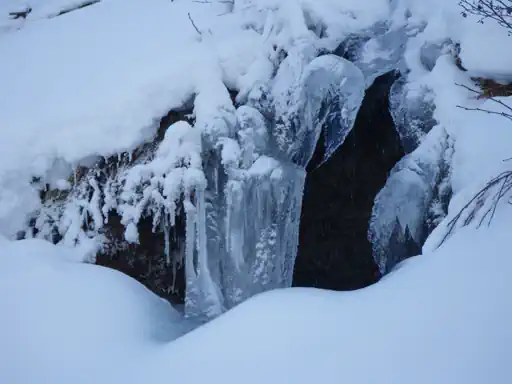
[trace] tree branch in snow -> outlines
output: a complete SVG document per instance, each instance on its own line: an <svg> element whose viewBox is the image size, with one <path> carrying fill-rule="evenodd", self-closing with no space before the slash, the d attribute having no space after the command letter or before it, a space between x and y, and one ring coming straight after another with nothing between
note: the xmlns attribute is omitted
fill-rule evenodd
<svg viewBox="0 0 512 384"><path fill-rule="evenodd" d="M458 223L462 222L462 227L466 226L473 221L478 211L483 207L485 207L485 211L480 218L477 228L481 226L487 218L488 227L495 215L497 206L501 200L512 188L512 171L506 171L491 180L464 206L452 220L448 223L446 232L439 245L440 247L446 240L452 234ZM496 186L500 186L498 190L490 198L487 196L490 191L494 190ZM491 199L491 204L486 206L485 202Z"/></svg>
<svg viewBox="0 0 512 384"><path fill-rule="evenodd" d="M479 220L477 227L478 229L486 219L489 226L495 215L497 206L501 200L512 188L512 171L506 171L492 179L464 206L452 220L448 223L446 232L439 245L440 247L452 233L460 222L462 227L466 226L474 220L478 212L484 207L484 211ZM512 106L508 105L502 101L490 96L488 99L504 108L511 113L493 111L486 109L475 107L466 107L459 105L456 107L466 110L483 112L504 117L512 121L512 110ZM482 92L462 84L454 83L457 85L471 92L481 96ZM495 191L492 196L488 196L493 189ZM500 188L496 191L497 185ZM511 160L510 158L503 161Z"/></svg>
<svg viewBox="0 0 512 384"><path fill-rule="evenodd" d="M199 30L191 16L190 11L188 14L188 17L192 25L199 35L202 36L202 32Z"/></svg>
<svg viewBox="0 0 512 384"><path fill-rule="evenodd" d="M485 109L479 108L471 108L458 105L457 106L457 107L468 111L475 111L484 112L490 114L498 115L506 118L511 120L512 122L512 115L508 114L504 112L497 112Z"/></svg>
<svg viewBox="0 0 512 384"><path fill-rule="evenodd" d="M32 9L33 8L29 7L23 11L14 12L10 12L9 15L11 18L12 19L20 19L20 18L24 19L31 13Z"/></svg>
<svg viewBox="0 0 512 384"><path fill-rule="evenodd" d="M479 17L478 23L483 24L485 20L490 19L494 20L501 26L508 30L509 35L512 35L512 0L462 0L458 3L463 9L462 16L467 17L470 13Z"/></svg>
<svg viewBox="0 0 512 384"><path fill-rule="evenodd" d="M499 115L508 119L512 120L512 106L509 105L498 99L494 97L490 97L487 99L503 107L511 113L505 112L498 112L485 109L476 107L465 107L457 104L457 107L465 110L472 111L478 111L487 113L492 114ZM473 89L463 84L455 83L457 85L480 96L483 95L481 91Z"/></svg>

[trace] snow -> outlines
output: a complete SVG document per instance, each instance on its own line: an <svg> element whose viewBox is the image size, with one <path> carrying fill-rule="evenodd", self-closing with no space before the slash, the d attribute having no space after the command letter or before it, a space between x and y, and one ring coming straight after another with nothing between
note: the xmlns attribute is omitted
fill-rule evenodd
<svg viewBox="0 0 512 384"><path fill-rule="evenodd" d="M469 207L475 217L448 230L450 221L490 179L511 167L512 133L509 121L497 115L465 110L477 107L499 113L505 107L475 96L475 76L504 82L512 80L510 37L490 20L481 25L474 17L461 18L457 0L237 0L232 4L223 2L108 0L54 18L57 13L78 3L73 0L11 0L0 3L0 307L6 309L0 318L0 382L26 384L159 382L292 383L509 383L512 347L510 288L509 230L512 223L508 194L499 202L491 225L477 223L496 200L492 192ZM395 85L392 112L409 153L395 168L375 204L373 223L378 244L386 246L396 221L417 243L426 242L420 255L396 265L399 260L378 259L382 272L391 272L374 286L347 294L289 287L296 253L305 169L325 121L332 119L336 131L327 131L327 156L337 148L351 129L365 90L377 75L399 68L403 77ZM102 230L112 209L122 216L126 242L138 242L138 219L151 214L155 231L160 227L168 238L178 212L186 217L185 260L170 260L168 245L167 262L186 264L186 315L213 320L180 338L196 325L137 283L117 272L88 264L102 244ZM192 111L190 122L173 123L151 152L126 162L123 156L153 139L160 119L173 109ZM12 241L34 216L39 238L63 237L57 246L39 239ZM344 39L356 36L350 62L331 54ZM101 174L97 164L112 155L118 155L117 175ZM34 9L25 20L8 20L7 12L23 9L26 1ZM39 193L47 184L65 197L41 202ZM81 165L91 170L79 180L76 176ZM337 109L324 111L321 104L327 100ZM511 106L512 96L497 99Z"/></svg>
<svg viewBox="0 0 512 384"><path fill-rule="evenodd" d="M428 25L420 40L433 42L442 40L446 38L451 38L462 46L460 56L464 66L472 76L482 76L495 79L510 80L512 75L512 51L503 48L509 45L507 31L491 20L487 20L482 24L478 23L479 17L470 15L464 19L461 15L461 9L457 0L435 0L427 2L412 0L401 0L397 2L402 9L409 9L412 16L409 23L419 23L423 21L428 21ZM405 14L397 11L396 15Z"/></svg>
<svg viewBox="0 0 512 384"><path fill-rule="evenodd" d="M3 0L0 6L0 39L2 33L12 33L24 27L28 23L29 25L47 18L53 17L63 11L69 10L88 2L92 0L14 0ZM12 12L21 12L26 11L30 10L30 11L25 18L14 19L9 14Z"/></svg>
<svg viewBox="0 0 512 384"><path fill-rule="evenodd" d="M228 14L223 19L229 26L215 31L219 35L209 36L201 47L197 43L198 36L186 14L190 12L198 26L208 19L215 19L222 6L207 6L191 2L172 2L157 0L149 7L135 0L122 1L105 1L61 17L31 25L0 41L0 48L3 53L0 81L3 85L0 102L3 125L13 127L11 134L2 141L2 159L9 159L13 167L34 167L37 157L62 158L72 164L91 154L106 155L131 148L146 137L145 131L155 118L162 116L170 109L179 107L193 95L197 83L196 78L212 77L206 84L223 79L224 74L235 78L247 71L257 53L266 49L262 44L263 36L249 30L228 39L225 35L238 27ZM211 72L219 65L222 73ZM40 163L34 172L48 165ZM1 160L3 172L7 164ZM228 57L237 51L235 59ZM237 82L228 78L228 84ZM27 100L27 89L31 94Z"/></svg>
<svg viewBox="0 0 512 384"><path fill-rule="evenodd" d="M124 362L122 357L126 354L135 359L146 352L149 348L164 344L178 337L189 329L179 313L166 302L153 294L140 284L119 272L101 267L77 262L81 257L76 250L56 246L41 240L25 240L17 242L0 242L0 304L3 309L0 321L0 339L2 343L0 350L0 381L4 383L31 383L88 382L87 371L102 372L104 383L113 372L123 370ZM80 371L82 378L76 377Z"/></svg>
<svg viewBox="0 0 512 384"><path fill-rule="evenodd" d="M138 237L136 225L145 212L151 209L155 209L154 226L164 220L162 216L169 216L173 221L176 214L177 202L184 193L188 200L195 185L205 187L204 175L200 172L201 164L200 154L201 150L201 137L187 122L177 122L169 127L152 160L143 164L139 164L125 171L120 177L120 198L118 210L122 217L122 223L127 226L126 239L131 242L138 242ZM158 212L158 208L162 204L166 212ZM142 186L143 190L139 195L134 191Z"/></svg>
<svg viewBox="0 0 512 384"><path fill-rule="evenodd" d="M0 338L2 342L0 380L9 383L109 383L177 381L190 383L221 382L229 383L309 383L314 380L324 383L455 383L508 383L512 378L510 371L512 305L508 299L512 261L508 254L510 211L510 206L497 217L494 226L482 230L464 229L437 251L410 259L376 285L354 292L340 293L309 289L278 290L255 297L215 320L172 342L183 330L183 323L172 309L129 278L102 268L63 260L62 249L34 240L2 245L0 299L5 310L0 321Z"/></svg>
<svg viewBox="0 0 512 384"><path fill-rule="evenodd" d="M197 384L204 381L234 383L242 379L246 383L278 382L308 383L314 381L325 383L349 382L354 383L486 383L508 383L511 379L509 368L512 336L508 323L512 318L512 309L506 294L510 288L508 273L511 261L507 253L508 235L505 226L500 231L467 233L455 238L439 252L414 258L375 286L352 293L338 293L304 289L277 291L259 296L241 305L217 320L189 334L169 346L167 355L180 354L171 364L187 368L191 361L204 367L207 372L185 369L186 373L173 378ZM475 279L493 276L486 284L476 284ZM230 369L217 370L224 361L230 361ZM488 258L481 264L483 254Z"/></svg>

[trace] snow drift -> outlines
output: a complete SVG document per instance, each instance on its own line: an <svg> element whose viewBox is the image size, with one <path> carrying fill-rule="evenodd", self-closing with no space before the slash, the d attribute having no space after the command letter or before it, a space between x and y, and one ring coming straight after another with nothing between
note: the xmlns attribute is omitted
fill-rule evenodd
<svg viewBox="0 0 512 384"><path fill-rule="evenodd" d="M34 240L20 242L15 245L2 243L0 298L4 312L0 322L1 355L0 380L7 383L110 383L175 381L194 384L208 382L245 383L308 383L312 381L364 383L508 383L512 378L510 371L512 306L508 297L512 259L508 256L510 207L504 207L491 228L478 231L468 228L459 232L437 251L410 259L376 285L356 292L342 293L296 288L261 294L207 324L172 342L163 344L184 332L186 325L166 303L154 296L137 283L113 271L63 260L69 251Z"/></svg>

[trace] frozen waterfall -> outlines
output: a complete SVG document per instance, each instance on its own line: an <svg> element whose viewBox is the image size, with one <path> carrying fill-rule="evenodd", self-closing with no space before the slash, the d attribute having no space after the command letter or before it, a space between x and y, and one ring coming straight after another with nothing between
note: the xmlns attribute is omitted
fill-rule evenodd
<svg viewBox="0 0 512 384"><path fill-rule="evenodd" d="M183 105L184 110L164 127L154 140L132 151L99 160L95 165L82 169L71 190L48 195L32 225L33 231L26 235L48 238L70 244L102 244L101 251L129 249L134 255L141 240L141 222L148 219L153 233L163 237L162 262L150 268L170 268L175 276L183 273L186 314L201 318L214 317L253 295L274 288L291 286L293 269L298 245L298 234L306 167L314 154L319 138L323 135L325 162L342 145L353 127L366 90L378 76L393 70L404 71L403 55L406 42L421 30L422 26L407 27L379 22L352 35L343 34L344 41L326 38L321 28L314 32L307 28L294 30L294 43L275 46L256 60L242 79L229 90L220 67L206 67ZM394 87L394 118L399 121L403 91L400 81ZM285 22L284 7L267 10L274 23ZM269 35L282 33L282 29L267 28L266 21L259 28ZM113 214L118 216L122 230L111 228ZM406 224L415 239L415 228ZM389 192L389 188L381 193L381 200ZM422 182L417 184L422 191L426 188ZM381 228L389 228L387 221ZM378 220L387 220L387 214Z"/></svg>
<svg viewBox="0 0 512 384"><path fill-rule="evenodd" d="M222 83L211 83L199 92L194 101L195 121L178 120L167 128L161 139L145 145L133 153L100 160L76 180L76 185L69 193L46 202L35 223L34 236L46 237L59 233L68 245L104 237L111 248L136 247L140 242L140 222L145 218L150 218L153 232L164 236L163 261L175 273L184 269L185 310L188 315L206 319L216 316L253 295L270 289L291 286L293 270L298 244L298 233L306 166L311 158L322 130L326 140L325 160L341 145L352 128L364 95L365 83L363 74L356 66L345 59L332 55L317 56L319 52L306 48L290 52L271 81L248 94L245 105L234 107L230 96ZM117 214L124 229L120 238L112 240L109 219L113 211ZM184 233L184 242L176 239L177 233ZM213 92L217 95L214 103L211 96Z"/></svg>

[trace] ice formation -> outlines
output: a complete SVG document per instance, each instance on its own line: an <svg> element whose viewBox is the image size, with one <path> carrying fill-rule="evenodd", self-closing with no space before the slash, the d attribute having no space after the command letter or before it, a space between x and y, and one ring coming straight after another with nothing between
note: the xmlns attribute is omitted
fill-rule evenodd
<svg viewBox="0 0 512 384"><path fill-rule="evenodd" d="M140 242L140 220L151 220L153 232L163 234L165 241L163 260L175 272L185 267L185 310L188 315L203 318L214 317L256 293L274 288L290 286L298 242L298 231L306 166L311 158L322 131L325 138L325 160L341 145L352 128L369 80L358 66L332 52L348 34L379 29L373 26L388 10L387 1L379 1L372 13L329 2L319 4L268 1L263 3L248 0L208 7L198 6L193 18L197 31L185 16L176 13L175 22L184 24L190 33L185 41L174 42L179 47L187 47L193 53L176 68L156 68L155 82L144 85L156 97L147 117L136 109L132 118L114 115L112 108L104 113L117 124L131 124L112 144L84 139L84 145L51 161L48 166L41 164L36 172L27 165L28 172L39 175L28 190L42 189L40 207L29 207L31 211L37 209L24 236L44 238L55 242L84 248L89 261L93 261L97 250L105 252L106 247L128 247ZM181 115L148 141L148 132L144 132L145 143L141 144L140 123L155 118L155 111L162 111L170 94L173 108L188 109L189 116ZM120 218L122 239L110 239L113 215ZM167 72L184 73L184 67L191 72L187 78L169 77ZM113 3L104 2L90 7L91 14L101 7L117 7ZM223 18L203 16L216 10L227 12ZM106 133L105 120L92 127ZM161 85L175 81L175 90ZM126 6L136 9L137 1L131 0ZM92 152L98 156L88 157L79 155ZM210 58L200 54L206 51L212 53ZM49 143L47 151L55 156ZM233 28L243 31L233 35ZM340 20L347 26L340 29Z"/></svg>
<svg viewBox="0 0 512 384"><path fill-rule="evenodd" d="M364 78L362 72L353 64L347 60L333 55L325 55L312 60L310 64L305 67L299 87L291 96L292 100L286 100L287 104L293 107L283 108L282 112L278 111L276 122L277 142L278 148L297 164L305 167L313 155L319 137L323 129L325 138L325 149L324 160L327 160L344 141L354 124L356 116L364 96ZM274 90L285 86L280 83L279 72Z"/></svg>
<svg viewBox="0 0 512 384"><path fill-rule="evenodd" d="M196 117L194 126L182 120L170 126L156 149L149 147L136 156L127 154L118 159L102 159L86 173L64 200L49 198L35 222L36 237L63 236L63 242L69 244L100 236L108 224L109 212L116 211L121 217L121 222L125 228L124 239L130 243L138 243L138 224L142 217L149 216L153 221L153 231L163 231L166 239L166 261L176 269L176 264L185 264L186 291L185 306L188 315L214 317L256 293L274 288L290 286L298 242L298 230L306 165L311 157L322 129L326 129L329 154L341 144L352 127L363 96L364 84L361 72L347 60L331 55L325 55L313 60L306 67L296 95L298 102L279 121L292 121L295 129L281 130L262 114L267 111L255 101L235 108L230 104L227 92L216 108L203 100L205 94L196 96L194 109ZM177 259L170 246L171 231L180 215L185 215L185 251L181 254L184 259ZM286 140L291 143L288 148L283 147ZM273 90L278 88L276 79Z"/></svg>
<svg viewBox="0 0 512 384"><path fill-rule="evenodd" d="M373 257L383 275L388 272L401 261L420 252L421 247L430 231L444 218L451 193L449 181L449 174L452 149L452 144L444 128L437 126L419 147L413 152L401 160L393 169L384 187L376 197L369 226L368 237L373 247Z"/></svg>
<svg viewBox="0 0 512 384"><path fill-rule="evenodd" d="M123 247L139 243L141 220L152 220L152 230L166 238L162 259L174 272L185 266L186 294L185 305L188 315L214 317L253 294L272 288L289 286L295 257L305 169L322 134L325 142L324 161L342 145L354 124L365 91L379 75L392 71L401 72L390 93L392 115L408 157L398 164L376 201L370 233L380 271L387 272L402 256L389 257L389 246L402 248L406 238L418 245L446 213L447 195L463 183L462 160L451 160L451 149L459 145L454 100L468 101L452 83L471 83L456 62L461 57L469 72L480 73L470 44L457 44L466 37L439 27L451 10L432 16L421 2L406 0L338 1L332 0L237 0L233 2L197 2L156 0L153 7L142 6L140 0L102 1L64 17L47 18L78 3L73 0L56 0L46 7L36 6L26 20L0 20L0 48L5 54L2 62L0 104L3 125L10 128L0 144L0 233L8 237L33 236L84 248L89 261L106 245L113 214L121 219ZM161 116L180 110L183 114L156 131ZM26 114L27 90L31 96L30 114ZM46 48L54 47L54 55L47 55ZM33 33L40 26L44 33Z"/></svg>

